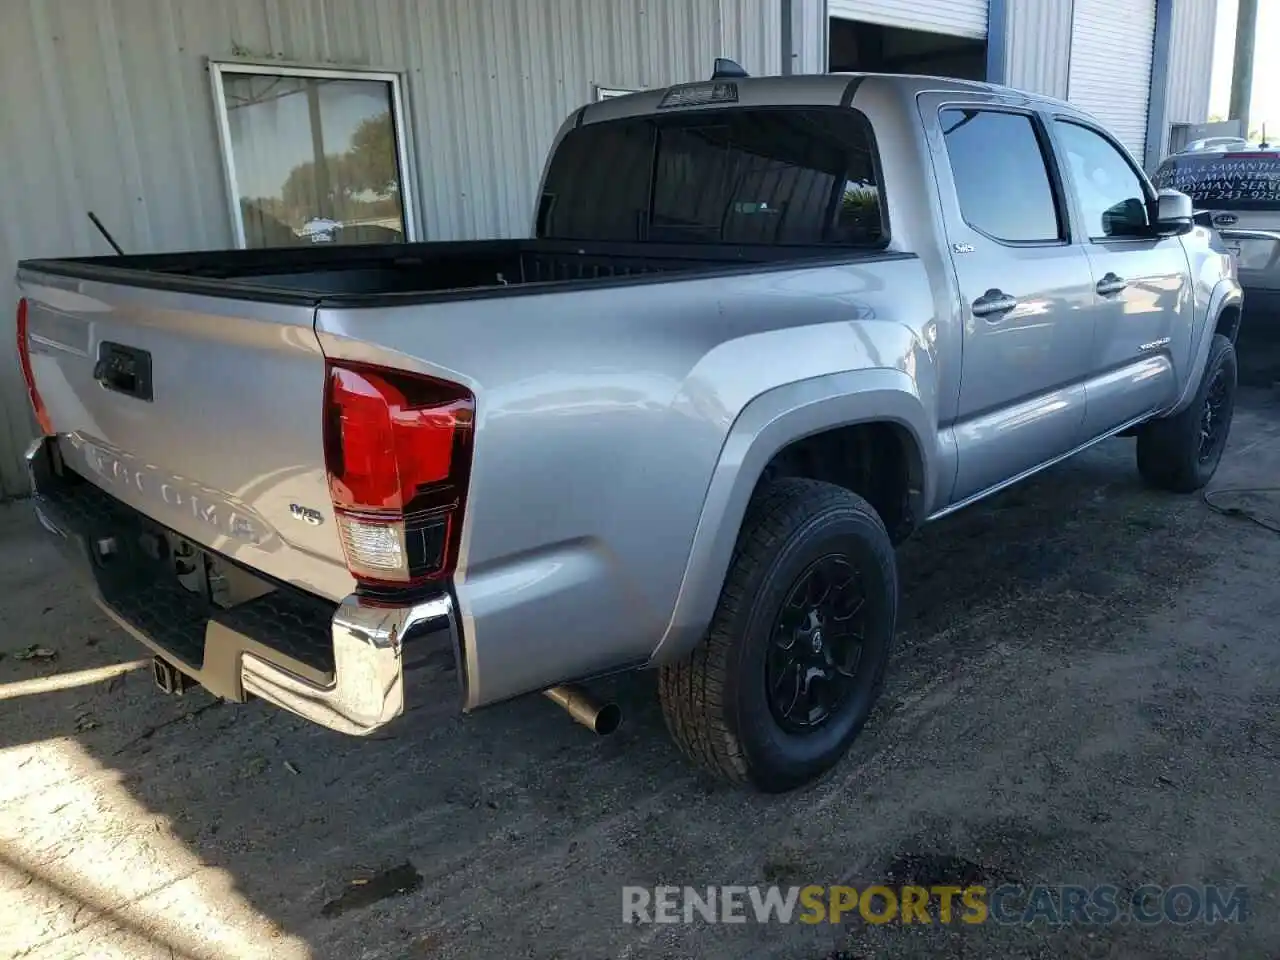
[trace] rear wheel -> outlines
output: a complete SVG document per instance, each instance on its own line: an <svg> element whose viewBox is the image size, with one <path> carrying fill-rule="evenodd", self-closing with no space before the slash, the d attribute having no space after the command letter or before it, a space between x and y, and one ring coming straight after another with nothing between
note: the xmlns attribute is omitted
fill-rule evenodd
<svg viewBox="0 0 1280 960"><path fill-rule="evenodd" d="M1214 335L1200 385L1191 404L1179 414L1147 423L1138 431L1137 462L1140 474L1147 483L1156 488L1182 493L1189 493L1201 489L1211 480L1219 464L1229 436L1237 386L1237 363L1233 345L1225 335Z"/></svg>
<svg viewBox="0 0 1280 960"><path fill-rule="evenodd" d="M898 595L895 559L891 542L877 514L865 500L838 486L804 479L775 481L758 494L748 513L708 636L688 657L661 670L660 691L665 720L674 739L688 756L719 777L774 792L792 789L821 774L838 761L864 725L881 688L895 625Z"/></svg>

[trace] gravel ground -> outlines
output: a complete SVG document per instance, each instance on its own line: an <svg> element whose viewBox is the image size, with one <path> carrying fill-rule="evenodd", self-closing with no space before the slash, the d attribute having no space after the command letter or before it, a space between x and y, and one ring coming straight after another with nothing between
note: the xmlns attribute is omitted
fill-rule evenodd
<svg viewBox="0 0 1280 960"><path fill-rule="evenodd" d="M24 504L0 507L0 826L0 956L221 958L608 957L784 958L959 957L1268 957L1280 947L1279 886L1280 537L1242 520L1212 514L1198 498L1155 495L1138 485L1130 440L1116 440L926 531L900 549L905 599L899 642L883 702L846 762L814 787L786 797L761 797L710 784L682 763L665 736L648 674L614 684L628 718L616 736L596 741L537 696L464 718L449 713L450 678L441 677L439 705L415 713L389 735L362 742L315 729L264 705L221 705L197 690L180 699L160 697L144 671L59 691L24 694L21 682L135 660L141 652L71 585ZM622 925L622 885L789 884L1029 884L1245 884L1250 901L1246 922L1226 925L868 925L856 916L838 925ZM1216 488L1280 484L1280 393L1244 396ZM57 653L55 661L17 658L31 643ZM1256 498L1253 507L1280 516L1280 497Z"/></svg>

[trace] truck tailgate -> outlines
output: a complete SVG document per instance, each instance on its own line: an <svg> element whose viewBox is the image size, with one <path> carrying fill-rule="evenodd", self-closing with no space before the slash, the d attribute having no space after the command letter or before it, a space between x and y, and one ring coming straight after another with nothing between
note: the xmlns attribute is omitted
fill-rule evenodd
<svg viewBox="0 0 1280 960"><path fill-rule="evenodd" d="M19 294L24 297L32 374L67 466L110 494L186 538L277 579L337 601L352 591L353 581L344 562L327 487L323 438L324 358L313 329L314 309L308 304L251 301L64 278L27 269L19 274Z"/></svg>

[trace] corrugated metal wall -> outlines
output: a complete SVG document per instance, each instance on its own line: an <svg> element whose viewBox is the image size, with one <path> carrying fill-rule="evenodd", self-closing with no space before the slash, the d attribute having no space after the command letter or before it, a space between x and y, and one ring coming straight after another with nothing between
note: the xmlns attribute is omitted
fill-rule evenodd
<svg viewBox="0 0 1280 960"><path fill-rule="evenodd" d="M1156 0L1074 0L1068 97L1071 102L1094 115L1141 161L1145 151L1156 19ZM1123 26L1123 56L1117 56L1118 24Z"/></svg>
<svg viewBox="0 0 1280 960"><path fill-rule="evenodd" d="M1069 0L1007 0L1007 85L1065 100L1067 93L1071 36L1072 4Z"/></svg>
<svg viewBox="0 0 1280 960"><path fill-rule="evenodd" d="M791 0L793 13L794 72L808 74L825 73L828 68L829 25L827 0Z"/></svg>
<svg viewBox="0 0 1280 960"><path fill-rule="evenodd" d="M1209 110L1210 84L1207 79L1211 75L1218 0L1175 0L1172 13L1172 27L1168 69L1165 79L1168 122L1183 122L1202 123L1207 119ZM1160 158L1167 152L1169 132L1166 126L1159 147Z"/></svg>
<svg viewBox="0 0 1280 960"><path fill-rule="evenodd" d="M1065 99L1067 95L1071 49L1071 29L1074 0L1008 0L1008 85ZM1217 15L1217 0L1173 0L1173 27L1169 67L1164 80L1168 85L1167 103L1170 122L1203 122L1208 113L1214 34Z"/></svg>
<svg viewBox="0 0 1280 960"><path fill-rule="evenodd" d="M276 58L304 63L372 66L403 72L413 151L418 169L419 222L430 240L515 235L528 231L544 153L563 118L591 96L593 83L632 89L706 77L715 56L733 56L752 73L777 74L781 63L781 0L95 0L0 0L0 145L0 305L0 337L13 344L13 264L25 257L110 253L85 216L94 209L129 252L227 247L231 228L205 58ZM19 457L32 429L13 349L0 352L0 493L26 492Z"/></svg>

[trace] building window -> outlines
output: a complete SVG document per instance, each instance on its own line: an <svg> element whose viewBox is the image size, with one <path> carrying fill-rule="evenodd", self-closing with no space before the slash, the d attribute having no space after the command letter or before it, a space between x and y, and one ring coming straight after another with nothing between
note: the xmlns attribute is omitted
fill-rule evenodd
<svg viewBox="0 0 1280 960"><path fill-rule="evenodd" d="M324 243L386 243L417 239L410 193L399 80L395 74L342 70L289 68L232 63L211 63L210 67L237 246L255 248Z"/></svg>

